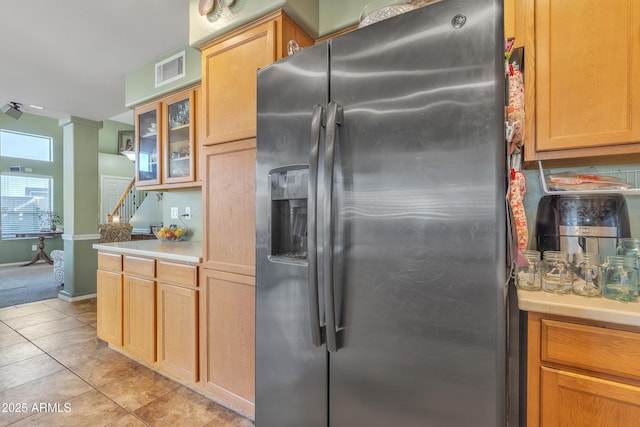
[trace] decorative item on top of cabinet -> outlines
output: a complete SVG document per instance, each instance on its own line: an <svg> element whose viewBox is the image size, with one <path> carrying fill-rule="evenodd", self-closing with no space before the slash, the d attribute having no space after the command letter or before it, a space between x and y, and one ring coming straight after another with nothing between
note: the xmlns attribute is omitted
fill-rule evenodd
<svg viewBox="0 0 640 427"><path fill-rule="evenodd" d="M533 313L528 313L528 335L527 426L595 425L636 426L640 417L640 354L637 350L640 345L640 328Z"/></svg>
<svg viewBox="0 0 640 427"><path fill-rule="evenodd" d="M136 177L137 187L148 189L163 189L196 187L200 185L197 174L196 147L196 134L195 111L199 98L200 88L185 90L163 98L155 102L135 108L136 156Z"/></svg>
<svg viewBox="0 0 640 427"><path fill-rule="evenodd" d="M202 47L202 85L203 95L201 117L200 144L208 145L256 137L256 73L258 69L266 66L280 59L287 54L287 44L289 40L295 40L301 48L313 45L315 41L283 13L279 10L207 44Z"/></svg>
<svg viewBox="0 0 640 427"><path fill-rule="evenodd" d="M537 160L563 160L565 164L577 162L579 158L588 159L591 163L606 162L627 163L640 159L640 54L640 38L637 33L640 22L640 9L634 1L616 0L605 2L594 0L581 1L578 6L572 2L525 0L526 20L525 50L526 114L525 160L529 162Z"/></svg>

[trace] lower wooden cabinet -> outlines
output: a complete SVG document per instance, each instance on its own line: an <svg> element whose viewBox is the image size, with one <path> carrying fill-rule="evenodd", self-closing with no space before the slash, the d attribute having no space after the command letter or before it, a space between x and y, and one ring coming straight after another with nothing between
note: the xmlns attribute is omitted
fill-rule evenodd
<svg viewBox="0 0 640 427"><path fill-rule="evenodd" d="M162 283L158 283L157 304L157 359L160 370L169 374L174 377L193 383L197 383L199 374L198 364L198 290Z"/></svg>
<svg viewBox="0 0 640 427"><path fill-rule="evenodd" d="M541 380L544 390L541 394L540 421L540 426L602 426L633 427L638 426L640 418L640 387L564 370L541 367Z"/></svg>
<svg viewBox="0 0 640 427"><path fill-rule="evenodd" d="M143 363L149 367L252 419L255 415L255 279L251 276L203 268L199 265L125 254L116 257L101 251L98 257L105 256L98 272L98 335L123 353Z"/></svg>
<svg viewBox="0 0 640 427"><path fill-rule="evenodd" d="M97 305L97 333L98 337L108 342L117 346L123 346L123 280L121 272L117 272L97 270Z"/></svg>
<svg viewBox="0 0 640 427"><path fill-rule="evenodd" d="M200 325L202 382L206 394L239 412L252 418L254 414L255 386L255 283L254 277L203 269L201 275L201 289L202 293L200 305L201 320Z"/></svg>
<svg viewBox="0 0 640 427"><path fill-rule="evenodd" d="M625 427L637 426L640 419L640 328L532 313L528 314L528 324L527 426L608 426Z"/></svg>
<svg viewBox="0 0 640 427"><path fill-rule="evenodd" d="M186 385L196 386L199 381L199 289L198 285L199 267L195 264L100 251L98 255L97 292L98 318L97 322L98 336L128 355Z"/></svg>
<svg viewBox="0 0 640 427"><path fill-rule="evenodd" d="M153 364L156 359L156 313L155 300L156 288L155 281L151 279L145 279L125 274L124 285L124 349L136 357L148 363Z"/></svg>

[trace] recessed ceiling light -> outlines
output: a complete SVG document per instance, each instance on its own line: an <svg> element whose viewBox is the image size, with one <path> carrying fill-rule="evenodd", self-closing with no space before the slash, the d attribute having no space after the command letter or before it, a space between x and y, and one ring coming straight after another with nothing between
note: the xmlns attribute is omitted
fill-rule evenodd
<svg viewBox="0 0 640 427"><path fill-rule="evenodd" d="M43 110L44 108L44 107L37 105L30 104L29 107L40 110Z"/></svg>

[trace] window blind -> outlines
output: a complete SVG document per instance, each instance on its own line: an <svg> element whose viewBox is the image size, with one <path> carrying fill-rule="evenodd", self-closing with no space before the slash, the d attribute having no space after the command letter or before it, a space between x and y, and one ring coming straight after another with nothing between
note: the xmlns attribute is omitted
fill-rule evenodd
<svg viewBox="0 0 640 427"><path fill-rule="evenodd" d="M17 233L40 232L40 215L44 212L52 210L52 195L53 179L49 176L28 176L15 174L0 174L0 203L2 239L15 239Z"/></svg>

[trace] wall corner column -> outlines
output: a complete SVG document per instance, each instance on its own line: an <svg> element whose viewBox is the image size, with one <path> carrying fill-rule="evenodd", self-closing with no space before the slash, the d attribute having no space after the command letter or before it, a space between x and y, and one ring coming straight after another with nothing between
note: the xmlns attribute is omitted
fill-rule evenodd
<svg viewBox="0 0 640 427"><path fill-rule="evenodd" d="M91 247L98 240L99 208L98 143L98 133L104 124L100 122L71 116L59 121L59 125L63 128L63 169L64 190L63 207L64 229L63 239L64 243L64 288L59 294L60 299L71 300L92 296L96 291L97 251Z"/></svg>

